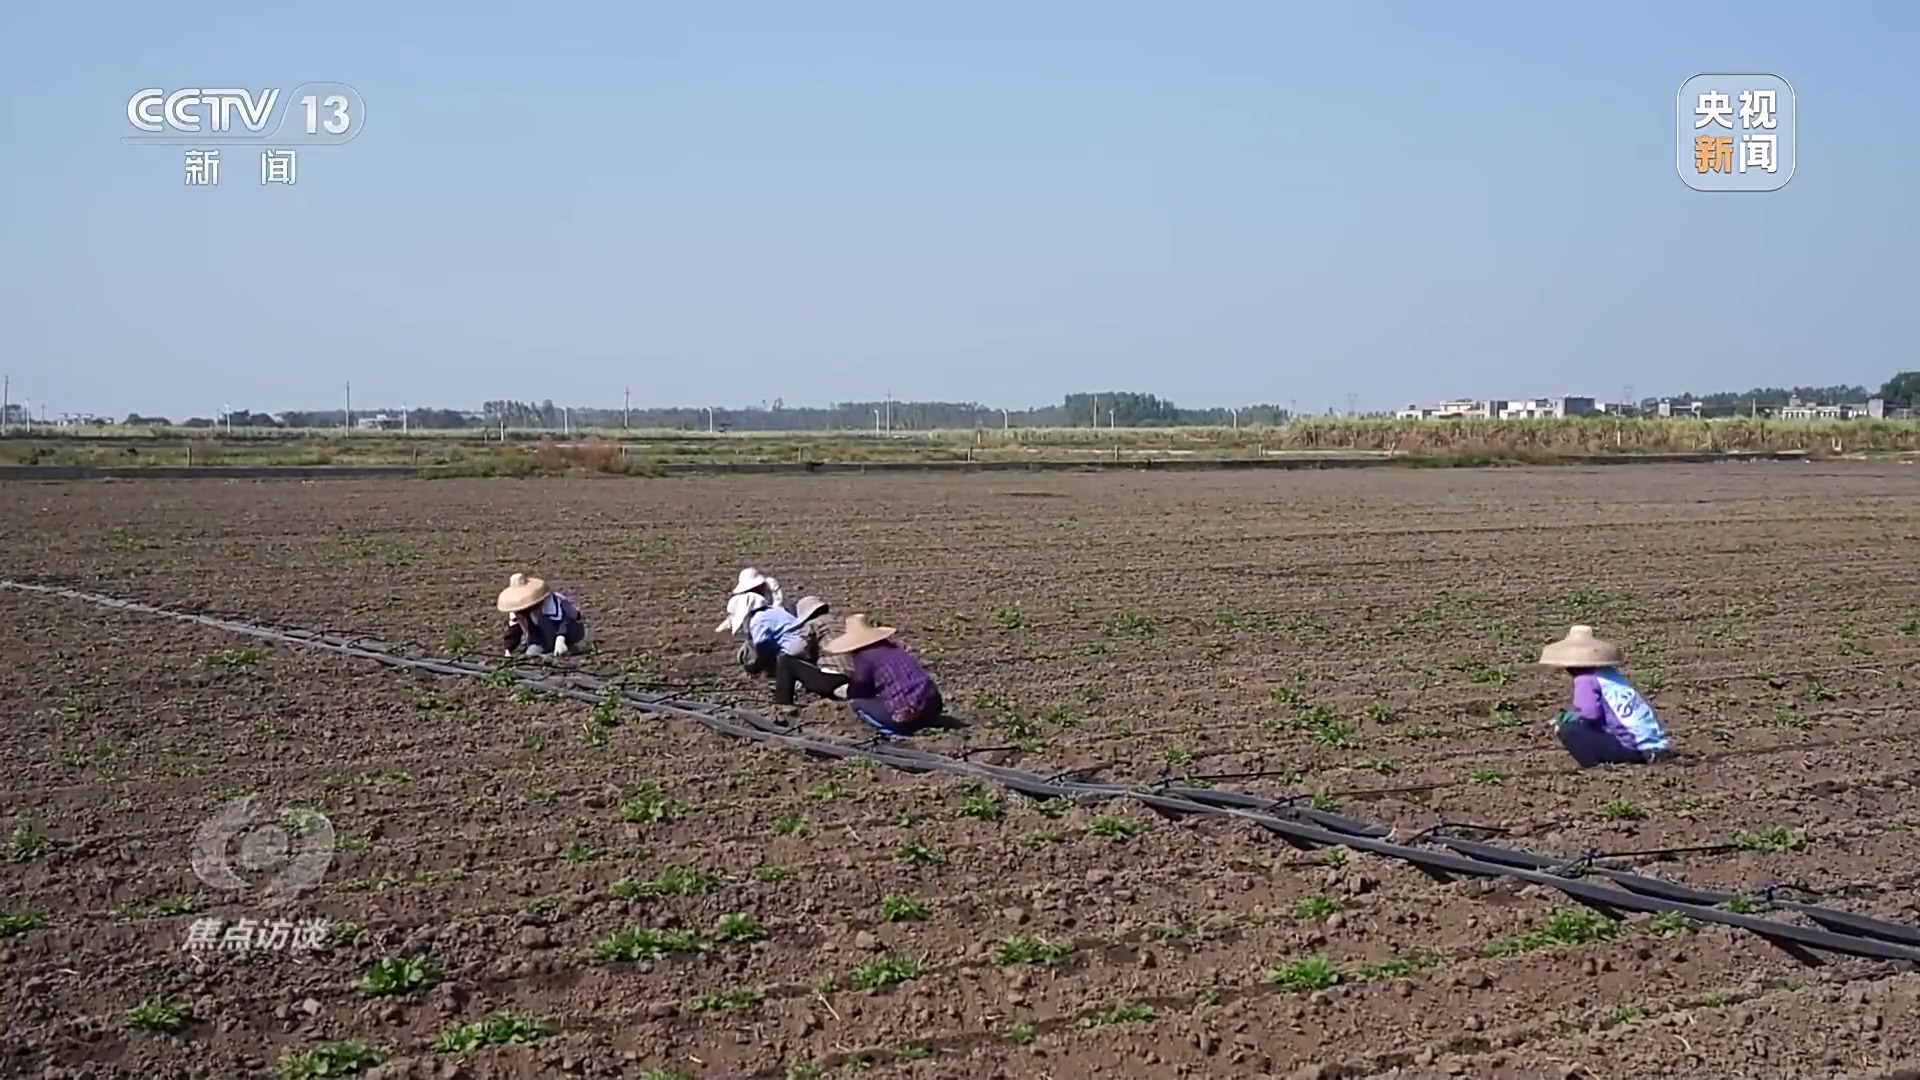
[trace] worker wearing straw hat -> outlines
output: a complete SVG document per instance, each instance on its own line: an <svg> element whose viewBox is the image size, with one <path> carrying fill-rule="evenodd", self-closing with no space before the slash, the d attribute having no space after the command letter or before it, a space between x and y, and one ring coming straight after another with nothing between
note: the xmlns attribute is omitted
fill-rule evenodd
<svg viewBox="0 0 1920 1080"><path fill-rule="evenodd" d="M581 649L586 644L586 627L584 615L573 601L562 593L552 590L543 579L515 572L497 598L497 610L507 615L507 624L504 637L506 653L509 657L522 648L526 656L535 657L547 654L564 655Z"/></svg>
<svg viewBox="0 0 1920 1080"><path fill-rule="evenodd" d="M829 651L824 647L839 635L833 631L829 603L817 596L806 596L796 603L795 616L806 647L802 653L794 654L783 652L776 657L774 671L776 704L787 706L793 704L796 684L824 698L846 698L851 662L846 655Z"/></svg>
<svg viewBox="0 0 1920 1080"><path fill-rule="evenodd" d="M846 689L847 701L855 717L886 734L903 734L940 716L945 706L933 678L909 651L895 640L896 629L871 623L865 614L848 615L843 632L821 646L826 653L847 655L850 659L849 681Z"/></svg>
<svg viewBox="0 0 1920 1080"><path fill-rule="evenodd" d="M1560 741L1582 768L1601 764L1646 764L1667 755L1671 744L1650 704L1617 669L1624 661L1623 651L1615 644L1595 637L1591 627L1575 624L1564 638L1543 647L1539 663L1564 670L1573 678L1571 708L1562 711L1554 723Z"/></svg>

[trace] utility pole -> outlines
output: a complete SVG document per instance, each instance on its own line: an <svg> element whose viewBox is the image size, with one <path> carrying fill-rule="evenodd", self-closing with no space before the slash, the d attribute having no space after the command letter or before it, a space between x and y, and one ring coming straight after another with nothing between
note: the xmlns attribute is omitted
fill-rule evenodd
<svg viewBox="0 0 1920 1080"><path fill-rule="evenodd" d="M402 417L402 428L403 436L409 433L409 421L410 407L403 402Z"/></svg>
<svg viewBox="0 0 1920 1080"><path fill-rule="evenodd" d="M11 415L10 388L10 375L0 376L0 435L6 432Z"/></svg>
<svg viewBox="0 0 1920 1080"><path fill-rule="evenodd" d="M230 403L223 404L222 410L222 414L224 418L226 434L231 436L232 432L232 416Z"/></svg>
<svg viewBox="0 0 1920 1080"><path fill-rule="evenodd" d="M345 385L345 429L349 434L353 428L353 419L351 389L351 384L349 380Z"/></svg>
<svg viewBox="0 0 1920 1080"><path fill-rule="evenodd" d="M1348 409L1347 412L1349 419L1357 415L1357 393L1349 392L1347 396Z"/></svg>
<svg viewBox="0 0 1920 1080"><path fill-rule="evenodd" d="M886 391L886 433L891 434L891 394L890 389Z"/></svg>
<svg viewBox="0 0 1920 1080"><path fill-rule="evenodd" d="M713 434L715 430L714 408L710 407L706 407L707 416L709 421L708 428L709 434Z"/></svg>
<svg viewBox="0 0 1920 1080"><path fill-rule="evenodd" d="M1003 431L1010 430L1010 412L1007 408L1002 408L1003 418Z"/></svg>
<svg viewBox="0 0 1920 1080"><path fill-rule="evenodd" d="M623 430L628 430L630 427L630 410L631 392L629 387L624 391L623 402Z"/></svg>

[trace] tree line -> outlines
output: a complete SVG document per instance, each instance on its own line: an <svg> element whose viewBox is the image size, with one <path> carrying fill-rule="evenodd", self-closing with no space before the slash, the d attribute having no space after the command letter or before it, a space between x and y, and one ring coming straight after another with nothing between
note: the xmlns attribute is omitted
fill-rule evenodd
<svg viewBox="0 0 1920 1080"><path fill-rule="evenodd" d="M1008 410L975 402L852 401L823 406L790 407L778 398L745 408L557 406L553 401L488 400L477 412L438 407L417 407L406 410L406 427L427 430L492 429L504 424L510 429L637 429L706 431L845 431L1117 426L1133 428L1283 423L1292 415L1287 408L1264 403L1239 407L1187 408L1153 394L1129 391L1070 392L1057 405ZM1863 386L1766 387L1697 395L1689 392L1666 399L1679 404L1698 402L1707 407L1770 411L1787 405L1793 397L1809 403L1856 403L1878 396L1892 409L1920 409L1920 370L1897 373L1875 393ZM274 415L242 409L218 418L195 417L177 425L165 417L130 414L124 422L130 426L181 426L191 428L338 428L350 423L346 410L291 410ZM383 416L399 427L401 409L354 410L353 421ZM1661 399L1649 398L1639 404L1650 409Z"/></svg>

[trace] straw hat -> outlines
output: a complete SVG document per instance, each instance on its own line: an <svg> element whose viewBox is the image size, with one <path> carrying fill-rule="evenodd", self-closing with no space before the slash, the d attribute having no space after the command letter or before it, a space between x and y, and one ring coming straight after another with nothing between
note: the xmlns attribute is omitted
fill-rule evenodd
<svg viewBox="0 0 1920 1080"><path fill-rule="evenodd" d="M848 616L842 633L822 646L822 651L832 653L850 653L887 640L897 632L895 628L870 624L865 614L857 613Z"/></svg>
<svg viewBox="0 0 1920 1080"><path fill-rule="evenodd" d="M1541 665L1563 668L1595 668L1616 666L1624 661L1624 654L1617 645L1595 637L1590 626L1574 624L1564 638L1544 647L1539 661Z"/></svg>
<svg viewBox="0 0 1920 1080"><path fill-rule="evenodd" d="M732 591L732 595L739 595L754 590L768 583L769 579L762 571L754 567L748 567L739 571L736 585Z"/></svg>
<svg viewBox="0 0 1920 1080"><path fill-rule="evenodd" d="M545 581L537 577L529 577L521 573L515 573L510 576L508 587L500 592L497 601L497 609L507 614L524 610L542 602L550 595L550 590Z"/></svg>
<svg viewBox="0 0 1920 1080"><path fill-rule="evenodd" d="M800 599L796 605L794 610L798 621L803 624L818 616L828 613L831 609L828 602L818 596L808 596Z"/></svg>

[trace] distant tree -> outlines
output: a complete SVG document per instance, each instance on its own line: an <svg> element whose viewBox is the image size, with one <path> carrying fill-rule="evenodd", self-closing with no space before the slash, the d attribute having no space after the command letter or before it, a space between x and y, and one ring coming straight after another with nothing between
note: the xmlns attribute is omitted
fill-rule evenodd
<svg viewBox="0 0 1920 1080"><path fill-rule="evenodd" d="M1920 370L1897 373L1883 385L1878 394L1889 408L1904 408L1908 409L1920 407Z"/></svg>

